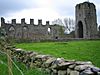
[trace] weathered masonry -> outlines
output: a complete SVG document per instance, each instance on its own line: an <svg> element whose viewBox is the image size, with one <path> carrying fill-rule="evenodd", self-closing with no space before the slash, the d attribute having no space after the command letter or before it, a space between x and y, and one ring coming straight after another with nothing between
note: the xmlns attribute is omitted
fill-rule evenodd
<svg viewBox="0 0 100 75"><path fill-rule="evenodd" d="M76 17L75 15L76 19L76 28L75 32L76 38L80 38L93 39L97 37L97 19L96 12L96 8L94 4L89 2L85 2L83 3L77 4L75 8L76 9L75 13Z"/></svg>
<svg viewBox="0 0 100 75"><path fill-rule="evenodd" d="M34 23L34 19L30 19L30 24L26 24L25 19L26 18L21 19L21 23L16 23L16 19L12 19L12 23L5 23L5 20L2 16L1 18L1 27L5 29L7 34L9 37L17 39L17 40L21 39L28 40L26 39L31 40L39 40L54 39L58 39L60 37L61 31L60 33L61 27L62 26L56 25L50 25L48 20L47 22L46 20L46 25L44 25L43 26L42 21L40 18L38 21L38 25L35 25Z"/></svg>
<svg viewBox="0 0 100 75"><path fill-rule="evenodd" d="M21 23L16 23L16 19L12 19L12 23L5 23L5 19L2 17L1 18L1 27L5 29L6 32L9 37L14 38L17 40L31 40L35 41L36 39L36 41L43 40L62 40L66 41L68 39L72 39L70 38L76 39L74 38L78 39L76 38L80 39L78 38L87 39L95 39L100 38L100 30L98 33L97 28L97 23L96 8L94 4L89 2L82 2L84 3L77 4L75 8L76 9L75 12L76 21L75 32L74 30L72 34L70 33L69 35L65 35L64 32L64 27L57 25L51 25L50 26L49 21L46 21L46 25L44 25L43 26L42 21L40 18L38 21L38 25L34 24L34 19L30 19L30 24L28 24L25 22L25 18L21 19Z"/></svg>

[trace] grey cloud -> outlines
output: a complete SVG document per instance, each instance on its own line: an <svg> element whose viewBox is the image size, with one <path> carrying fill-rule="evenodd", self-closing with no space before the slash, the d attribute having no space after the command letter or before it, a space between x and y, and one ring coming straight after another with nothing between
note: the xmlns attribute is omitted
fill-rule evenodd
<svg viewBox="0 0 100 75"><path fill-rule="evenodd" d="M34 7L36 7L36 4L32 2L31 1L33 0L27 1L29 0L0 0L0 16L7 14L6 13L18 11L24 9Z"/></svg>
<svg viewBox="0 0 100 75"><path fill-rule="evenodd" d="M63 7L59 9L59 11L62 15L66 15L73 16L74 12L75 14L74 7L64 7L63 9Z"/></svg>
<svg viewBox="0 0 100 75"><path fill-rule="evenodd" d="M61 14L63 16L69 15L70 16L74 16L74 11L75 13L74 8L75 8L73 4L72 6L70 5L66 5L68 4L64 5L66 4L62 5L64 4L57 6L55 6L55 10Z"/></svg>
<svg viewBox="0 0 100 75"><path fill-rule="evenodd" d="M75 11L74 11L76 3L77 3L77 1L69 0L71 1L64 0L60 1L62 0L54 0L56 1L54 5L55 10L61 14L62 16L66 16L67 18L67 14L69 16L74 16ZM57 2L57 3L56 4L56 2Z"/></svg>

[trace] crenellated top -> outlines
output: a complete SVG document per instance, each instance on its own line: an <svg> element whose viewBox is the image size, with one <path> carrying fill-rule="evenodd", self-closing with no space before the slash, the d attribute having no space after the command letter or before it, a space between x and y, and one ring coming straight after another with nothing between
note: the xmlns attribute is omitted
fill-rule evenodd
<svg viewBox="0 0 100 75"><path fill-rule="evenodd" d="M49 21L46 21L46 25L49 25Z"/></svg>
<svg viewBox="0 0 100 75"><path fill-rule="evenodd" d="M30 19L30 24L33 24L34 26L34 19Z"/></svg>
<svg viewBox="0 0 100 75"><path fill-rule="evenodd" d="M25 18L22 18L21 20L21 24L25 24Z"/></svg>
<svg viewBox="0 0 100 75"><path fill-rule="evenodd" d="M38 25L42 25L42 19L38 19Z"/></svg>
<svg viewBox="0 0 100 75"><path fill-rule="evenodd" d="M27 23L25 22L25 18L22 18L21 21L21 23L16 23L16 19L12 19L11 22L12 26L13 25L21 24L22 25ZM31 19L30 17L30 24L27 24L28 25L36 25L34 23L34 19ZM38 25L35 26L42 25L44 25L42 23L42 19L38 19ZM1 19L1 23L5 23L5 20L2 16ZM46 20L46 25L50 25L48 20L47 22ZM6 22L6 24L7 24L7 23Z"/></svg>
<svg viewBox="0 0 100 75"><path fill-rule="evenodd" d="M12 24L16 24L16 19L12 19L12 23L11 21Z"/></svg>

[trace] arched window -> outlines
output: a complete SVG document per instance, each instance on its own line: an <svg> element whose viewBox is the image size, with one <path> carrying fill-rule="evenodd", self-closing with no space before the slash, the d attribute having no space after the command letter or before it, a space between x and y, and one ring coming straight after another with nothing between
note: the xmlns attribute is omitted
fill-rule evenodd
<svg viewBox="0 0 100 75"><path fill-rule="evenodd" d="M9 31L15 31L15 29L12 25L9 29Z"/></svg>
<svg viewBox="0 0 100 75"><path fill-rule="evenodd" d="M28 28L26 27L22 27L24 28L22 29L26 31Z"/></svg>
<svg viewBox="0 0 100 75"><path fill-rule="evenodd" d="M11 26L8 31L9 31L9 35L7 35L13 38L14 38L15 34L15 28L12 26Z"/></svg>

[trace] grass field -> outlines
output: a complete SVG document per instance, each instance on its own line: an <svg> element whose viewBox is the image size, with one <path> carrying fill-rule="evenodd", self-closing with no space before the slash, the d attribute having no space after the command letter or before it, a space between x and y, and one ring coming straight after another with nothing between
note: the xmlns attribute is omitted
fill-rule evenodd
<svg viewBox="0 0 100 75"><path fill-rule="evenodd" d="M37 69L27 69L24 64L16 62L15 61L16 64L20 69L23 73L25 75L48 75L43 73L45 72L42 72ZM0 53L0 75L8 75L8 70L7 59L6 55ZM12 70L13 74L14 75L22 75L14 65L13 66Z"/></svg>
<svg viewBox="0 0 100 75"><path fill-rule="evenodd" d="M76 60L90 61L94 63L93 64L99 67L100 67L100 40L96 41L77 41L63 42L46 42L32 43L26 43L16 44L17 49L18 48L21 48L27 50L31 50L44 54L48 54L52 55L56 57L62 57L66 59L73 60L73 59Z"/></svg>

